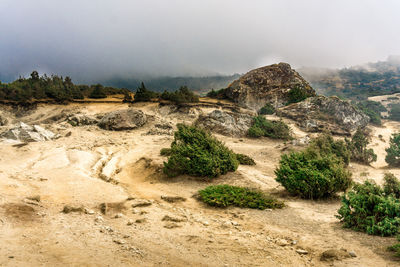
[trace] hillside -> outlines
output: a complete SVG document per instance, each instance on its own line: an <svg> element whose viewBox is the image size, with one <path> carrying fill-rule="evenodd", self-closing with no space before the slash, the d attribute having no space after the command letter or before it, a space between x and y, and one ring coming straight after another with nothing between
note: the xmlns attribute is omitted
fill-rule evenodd
<svg viewBox="0 0 400 267"><path fill-rule="evenodd" d="M342 69L330 69L308 68L302 68L298 70L311 84L319 94L323 94L329 96L335 95L341 97L356 100L364 100L371 96L394 94L400 92L400 60L396 56L391 56L385 61L373 63Z"/></svg>

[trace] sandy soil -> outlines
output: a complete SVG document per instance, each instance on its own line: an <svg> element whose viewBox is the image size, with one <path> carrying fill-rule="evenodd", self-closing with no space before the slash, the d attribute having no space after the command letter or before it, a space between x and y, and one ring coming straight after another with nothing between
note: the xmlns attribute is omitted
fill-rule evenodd
<svg viewBox="0 0 400 267"><path fill-rule="evenodd" d="M248 154L256 160L257 166L240 166L238 171L208 182L188 177L168 179L162 175L161 169L164 158L159 155L160 148L169 146L173 138L169 135L146 135L156 121L166 120L174 124L178 122L192 122L198 113L211 111L212 109L193 109L183 112L173 111L168 107L158 107L158 103L134 105L152 117L142 129L120 132L104 131L95 126L73 127L65 123L42 124L44 127L60 134L61 138L52 141L33 143L20 147L5 143L0 144L0 266L399 266L398 262L386 251L386 247L394 242L394 238L383 238L343 229L335 216L341 200L317 201L308 201L288 196L274 179L274 172L282 152L290 150L293 146L269 139L230 138L217 136L236 152ZM209 185L223 183L253 187L272 193L286 202L287 206L281 210L218 209L207 207L192 197L197 191ZM400 124L387 121L383 127L372 127L372 146L378 155L378 161L371 166L351 164L350 168L356 181L371 179L381 182L384 173L389 170L384 162L385 150L391 133L400 129ZM77 103L66 106L46 105L13 120L39 124L49 117L62 112L81 112L87 114L95 114L126 108L128 104L95 103L82 105ZM355 252L357 257L331 262L320 262L320 254L325 250L342 248ZM187 201L171 203L164 201L161 196L183 196ZM65 205L84 208L80 211L67 213L61 212ZM306 136L289 121L297 137ZM309 254L299 255L298 249L306 250ZM400 169L390 169L395 174L400 176ZM163 219L167 215L172 217L175 222ZM131 207L139 203L149 206Z"/></svg>

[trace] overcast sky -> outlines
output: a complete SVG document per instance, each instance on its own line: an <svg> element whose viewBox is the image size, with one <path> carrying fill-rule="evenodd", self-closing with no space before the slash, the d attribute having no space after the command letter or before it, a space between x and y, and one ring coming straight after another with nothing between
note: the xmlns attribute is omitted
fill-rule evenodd
<svg viewBox="0 0 400 267"><path fill-rule="evenodd" d="M245 72L252 68L283 61L291 64L295 67L307 66L340 67L381 60L392 54L400 54L400 0L394 0L179 0L0 0L0 72L3 76L20 74L26 75L34 69L44 72L72 76L73 80L89 82L114 76L203 75L218 73L227 74Z"/></svg>

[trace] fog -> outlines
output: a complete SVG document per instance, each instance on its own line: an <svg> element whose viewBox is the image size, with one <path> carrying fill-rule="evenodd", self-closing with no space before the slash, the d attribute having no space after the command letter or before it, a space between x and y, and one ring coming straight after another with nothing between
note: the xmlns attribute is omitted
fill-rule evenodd
<svg viewBox="0 0 400 267"><path fill-rule="evenodd" d="M0 0L0 79L28 75L34 68L42 73L54 73L71 76L74 81L89 82L115 77L193 76L240 73L255 67L282 61L290 63L294 66L341 67L386 59L389 54L400 54L400 1L396 0L325 0L281 0L277 1L255 0L240 1L232 0L94 0Z"/></svg>

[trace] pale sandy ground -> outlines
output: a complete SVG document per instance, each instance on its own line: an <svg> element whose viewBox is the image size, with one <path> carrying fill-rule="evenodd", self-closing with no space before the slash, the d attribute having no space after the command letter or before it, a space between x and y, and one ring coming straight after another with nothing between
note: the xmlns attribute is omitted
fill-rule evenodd
<svg viewBox="0 0 400 267"><path fill-rule="evenodd" d="M395 238L383 238L343 229L335 216L341 200L309 201L288 196L274 179L274 170L286 146L283 142L267 139L230 138L217 136L236 152L248 154L256 160L257 166L240 166L238 171L208 182L188 177L165 179L160 169L165 158L159 155L160 148L169 146L174 137L166 135L157 136L144 134L153 126L155 120L168 120L174 124L178 122L192 122L198 112L207 112L213 109L168 113L168 107L158 108L158 103L134 105L153 117L145 127L133 131L114 132L101 130L96 126L73 127L66 124L48 124L43 126L61 135L57 140L29 144L19 148L6 144L0 144L0 266L376 266L399 266L398 262L384 249L394 242ZM223 209L210 208L198 202L193 196L198 190L210 185L222 183L253 187L275 194L288 205L282 210L265 211L233 208ZM398 123L385 122L384 127L372 128L372 146L378 155L378 161L371 166L352 164L350 168L356 181L361 181L369 178L381 182L384 173L388 170L384 161L385 151L391 133L400 129ZM63 106L51 105L41 106L31 114L17 119L29 123L36 123L63 110L93 114L126 108L127 104L109 104L94 103ZM357 257L329 263L318 260L324 250L341 248L356 252ZM78 213L65 214L61 211L66 204L94 210L94 214ZM127 201L127 197L152 200L152 206L131 208L132 200ZM177 203L169 203L160 199L162 195L186 197L188 201ZM170 222L161 221L165 215L183 218L183 222L175 223L176 228L168 229ZM106 216L101 213L99 207L100 203L110 203ZM297 137L307 135L291 124ZM112 182L105 182L100 178L102 173L112 178ZM297 248L309 251L309 255L298 255ZM40 203L25 198L40 195ZM288 246L279 246L280 239L287 239ZM400 169L389 170L400 177ZM123 213L122 217L114 218L117 213ZM380 133L385 143L377 138ZM133 220L133 225L127 225L129 220Z"/></svg>

